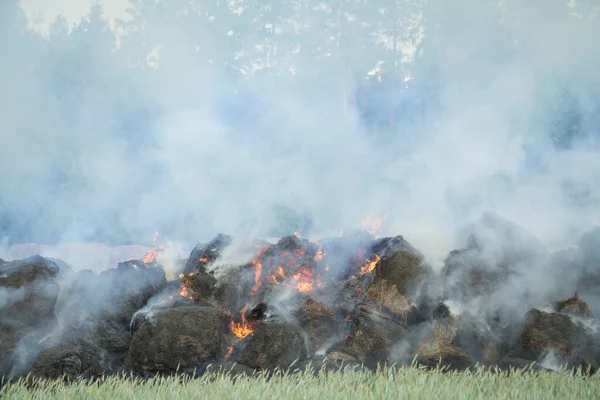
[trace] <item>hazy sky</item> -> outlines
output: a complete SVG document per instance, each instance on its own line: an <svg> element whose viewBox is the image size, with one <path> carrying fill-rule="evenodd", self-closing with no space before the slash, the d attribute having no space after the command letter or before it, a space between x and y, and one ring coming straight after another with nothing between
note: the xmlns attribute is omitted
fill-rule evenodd
<svg viewBox="0 0 600 400"><path fill-rule="evenodd" d="M23 8L31 22L32 26L38 29L45 30L54 19L59 15L63 15L67 20L70 26L78 22L88 11L90 7L97 0L20 0ZM112 24L115 18L125 18L127 15L126 10L130 4L128 0L99 0L100 3L104 5L104 9Z"/></svg>

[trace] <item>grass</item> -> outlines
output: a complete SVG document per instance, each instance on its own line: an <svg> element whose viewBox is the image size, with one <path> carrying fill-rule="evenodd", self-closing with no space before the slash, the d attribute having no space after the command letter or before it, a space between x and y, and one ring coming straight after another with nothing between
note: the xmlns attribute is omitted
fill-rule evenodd
<svg viewBox="0 0 600 400"><path fill-rule="evenodd" d="M546 372L514 371L509 374L483 370L456 372L425 371L414 368L386 369L373 373L364 371L309 374L303 373L288 375L231 378L228 374L206 375L201 378L161 377L142 381L115 377L106 377L95 383L76 381L67 385L60 382L40 381L28 386L23 380L0 389L0 398L25 399L167 399L190 398L213 399L346 399L352 398L367 399L399 398L422 399L504 399L512 398L559 399L571 398L586 399L600 398L600 379L598 375L585 377L582 373L564 374Z"/></svg>

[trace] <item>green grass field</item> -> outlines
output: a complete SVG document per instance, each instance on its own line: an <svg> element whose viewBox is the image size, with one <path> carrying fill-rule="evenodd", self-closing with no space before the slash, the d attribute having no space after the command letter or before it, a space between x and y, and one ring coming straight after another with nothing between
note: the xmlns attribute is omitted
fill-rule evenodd
<svg viewBox="0 0 600 400"><path fill-rule="evenodd" d="M111 377L94 384L79 381L68 385L56 382L37 383L30 389L22 382L6 386L0 392L0 398L23 399L168 399L190 398L223 399L367 399L399 398L422 399L496 399L519 398L552 399L600 399L600 379L598 375L585 377L580 374L563 374L544 372L529 372L497 373L484 371L453 373L427 372L413 368L396 370L384 370L377 373L361 372L302 374L270 377L262 376L250 378L244 377L233 378L222 374L190 380L170 377L139 381Z"/></svg>

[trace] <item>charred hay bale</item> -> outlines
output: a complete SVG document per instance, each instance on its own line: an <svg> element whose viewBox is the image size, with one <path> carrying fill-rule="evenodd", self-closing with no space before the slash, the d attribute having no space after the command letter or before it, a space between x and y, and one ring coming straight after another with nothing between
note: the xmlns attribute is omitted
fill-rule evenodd
<svg viewBox="0 0 600 400"><path fill-rule="evenodd" d="M24 259L1 264L3 265L0 268L0 287L6 287L19 288L34 281L55 278L59 272L59 267L53 262L45 258L38 255Z"/></svg>
<svg viewBox="0 0 600 400"><path fill-rule="evenodd" d="M365 275L363 276L354 276L348 279L337 281L332 283L331 291L336 294L334 302L334 309L346 316L354 310L357 304L367 300L367 291L368 285L371 280L370 276Z"/></svg>
<svg viewBox="0 0 600 400"><path fill-rule="evenodd" d="M456 320L451 318L435 322L432 327L430 332L420 341L415 345L414 352L418 363L428 368L434 368L437 366L445 367L451 370L462 370L471 368L473 363L467 353L455 346L454 342L458 334L458 326Z"/></svg>
<svg viewBox="0 0 600 400"><path fill-rule="evenodd" d="M0 304L0 319L17 319L28 325L35 325L38 319L53 314L60 288L54 279L59 274L59 268L54 262L39 256L35 256L25 259L6 263L0 266L0 291L7 299Z"/></svg>
<svg viewBox="0 0 600 400"><path fill-rule="evenodd" d="M326 359L338 363L355 364L359 364L358 358L354 356L343 351L343 346L334 347L330 349L326 356Z"/></svg>
<svg viewBox="0 0 600 400"><path fill-rule="evenodd" d="M521 332L521 357L526 359L537 360L549 350L553 350L557 357L563 360L568 360L580 353L590 352L591 337L586 332L582 325L574 323L568 315L540 311L536 309L532 309L526 315L526 319Z"/></svg>
<svg viewBox="0 0 600 400"><path fill-rule="evenodd" d="M128 351L132 336L130 330L132 318L136 311L143 307L150 298L161 291L167 284L164 270L155 266L145 264L140 261L134 260L118 264L117 268L107 270L99 275L88 272L79 272L68 290L68 294L64 298L65 308L61 310L60 318L66 327L61 343L67 346L76 345L90 341L110 352L125 355Z"/></svg>
<svg viewBox="0 0 600 400"><path fill-rule="evenodd" d="M40 317L33 326L14 319L8 319L0 320L0 381L3 377L10 378L15 378L23 375L30 368L31 364L38 353L49 346L51 341L51 333L57 329L56 318L52 315L48 316Z"/></svg>
<svg viewBox="0 0 600 400"><path fill-rule="evenodd" d="M375 268L375 275L378 279L387 281L390 285L395 285L398 291L404 296L410 298L414 296L414 292L417 287L432 274L432 270L424 261L422 255L405 249L400 249L381 258Z"/></svg>
<svg viewBox="0 0 600 400"><path fill-rule="evenodd" d="M407 329L399 322L374 308L364 305L359 305L351 317L351 328L350 332L346 337L342 345L334 347L334 349L353 356L370 368L375 368L379 364L387 363L390 354L391 348L395 343L403 339L407 333Z"/></svg>
<svg viewBox="0 0 600 400"><path fill-rule="evenodd" d="M379 308L388 310L392 313L401 316L406 321L408 315L411 311L411 307L406 299L398 290L396 286L383 279L376 277L368 289L367 294L368 298L376 304Z"/></svg>
<svg viewBox="0 0 600 400"><path fill-rule="evenodd" d="M585 288L593 279L585 270L581 260L580 252L576 249L565 249L551 254L544 266L544 270L548 272L545 277L545 285L548 289L548 293L555 298L565 298L572 295L573 292L580 290L585 290Z"/></svg>
<svg viewBox="0 0 600 400"><path fill-rule="evenodd" d="M249 367L260 370L271 370L276 368L280 370L285 370L294 362L302 359L305 355L304 341L300 329L294 325L287 323L261 323L256 326L252 335L247 344L242 350L238 362Z"/></svg>
<svg viewBox="0 0 600 400"><path fill-rule="evenodd" d="M579 241L579 248L582 263L590 270L592 270L597 273L598 271L598 265L600 265L600 227L595 226L590 230L582 235Z"/></svg>
<svg viewBox="0 0 600 400"><path fill-rule="evenodd" d="M458 316L454 319L457 328L456 335L451 344L467 353L472 361L485 365L490 365L494 364L510 350L510 342L505 336L504 331L499 327L495 326L493 322L488 319L480 317L475 318L470 316Z"/></svg>
<svg viewBox="0 0 600 400"><path fill-rule="evenodd" d="M140 325L133 337L129 353L135 369L139 371L164 372L174 372L179 368L183 370L189 370L216 359L220 356L222 337L222 332L225 328L226 318L218 309L210 307L182 307L152 313Z"/></svg>
<svg viewBox="0 0 600 400"><path fill-rule="evenodd" d="M34 378L75 380L77 378L82 378L87 379L99 377L103 372L101 365L101 355L97 350L90 347L69 348L59 347L54 347L40 352L34 362L30 372Z"/></svg>
<svg viewBox="0 0 600 400"><path fill-rule="evenodd" d="M444 278L444 287L445 297L461 300L467 300L483 295L492 293L504 283L513 275L514 271L503 265L494 265L483 259L476 250L464 249L451 251L445 260L442 275Z"/></svg>
<svg viewBox="0 0 600 400"><path fill-rule="evenodd" d="M26 327L17 323L10 323L7 321L0 320L0 380L4 377L8 376L12 368L13 362L13 351L19 342L23 331Z"/></svg>
<svg viewBox="0 0 600 400"><path fill-rule="evenodd" d="M334 319L334 313L329 307L322 303L317 302L312 299L307 299L298 312L298 318L301 328L308 334L309 342L309 353L313 354L324 346L336 334L336 323Z"/></svg>
<svg viewBox="0 0 600 400"><path fill-rule="evenodd" d="M393 237L387 237L378 239L371 245L370 252L373 254L377 254L382 258L393 254L401 250L403 250L416 256L421 259L423 259L423 255L406 240L404 238L402 235L400 235Z"/></svg>
<svg viewBox="0 0 600 400"><path fill-rule="evenodd" d="M572 297L565 300L558 301L553 304L554 311L581 317L586 318L593 318L593 315L588 306L586 302L581 298L577 292Z"/></svg>
<svg viewBox="0 0 600 400"><path fill-rule="evenodd" d="M479 253L501 265L512 265L529 263L541 260L547 257L547 249L537 238L522 227L500 216L493 212L484 212L480 219L470 226L468 230L467 247L471 250L475 250Z"/></svg>
<svg viewBox="0 0 600 400"><path fill-rule="evenodd" d="M230 235L219 234L207 244L199 244L193 249L185 265L184 270L185 275L192 273L203 275L206 273L206 265L216 260L220 257L223 250L232 243L233 239Z"/></svg>

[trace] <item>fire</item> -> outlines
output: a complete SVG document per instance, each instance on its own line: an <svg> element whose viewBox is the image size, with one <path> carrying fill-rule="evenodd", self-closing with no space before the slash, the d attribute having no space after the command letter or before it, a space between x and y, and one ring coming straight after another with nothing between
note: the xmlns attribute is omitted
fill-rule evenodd
<svg viewBox="0 0 600 400"><path fill-rule="evenodd" d="M294 232L294 236L298 238L301 238L301 236L299 232Z"/></svg>
<svg viewBox="0 0 600 400"><path fill-rule="evenodd" d="M204 256L204 257L199 258L199 260L198 261L202 263L208 263L209 261L209 259L208 258Z"/></svg>
<svg viewBox="0 0 600 400"><path fill-rule="evenodd" d="M188 297L188 291L186 287L184 286L182 286L180 292L179 291L180 296L184 297Z"/></svg>
<svg viewBox="0 0 600 400"><path fill-rule="evenodd" d="M179 295L182 297L186 297L192 300L195 298L189 294L187 287L182 283L181 290L180 288ZM179 273L179 278L182 279L185 277L183 273L181 273L180 275ZM190 272L187 276L191 276L190 277L194 275L194 272Z"/></svg>
<svg viewBox="0 0 600 400"><path fill-rule="evenodd" d="M293 279L298 282L296 286L299 292L307 292L313 289L314 280L312 278L313 274L309 271L303 268L301 268L297 274L293 276Z"/></svg>
<svg viewBox="0 0 600 400"><path fill-rule="evenodd" d="M320 246L314 258L316 261L320 261L324 259L325 254L323 250L322 246Z"/></svg>
<svg viewBox="0 0 600 400"><path fill-rule="evenodd" d="M226 360L231 356L234 350L234 346L230 346L228 349L228 351L224 358Z"/></svg>
<svg viewBox="0 0 600 400"><path fill-rule="evenodd" d="M371 260L367 260L366 264L362 265L360 269L360 273L361 275L365 275L369 273L373 270L380 259L380 256L376 254L374 258Z"/></svg>
<svg viewBox="0 0 600 400"><path fill-rule="evenodd" d="M246 309L246 306L241 313L242 322L238 323L231 321L230 325L230 329L235 336L239 339L242 339L251 334L253 330L250 326L245 318L244 314Z"/></svg>
<svg viewBox="0 0 600 400"><path fill-rule="evenodd" d="M385 219L390 215L387 213L381 218L376 218L370 215L363 219L361 223L361 227L366 230L371 234L376 235L382 232L382 224Z"/></svg>
<svg viewBox="0 0 600 400"><path fill-rule="evenodd" d="M166 247L162 244L157 245L156 243L159 233L155 232L153 239L152 244L154 248L144 255L141 259L142 262L147 264L155 262L158 255L159 251L163 251Z"/></svg>
<svg viewBox="0 0 600 400"><path fill-rule="evenodd" d="M141 261L144 263L148 264L149 263L153 263L156 259L158 255L158 250L156 249L152 249L142 257Z"/></svg>
<svg viewBox="0 0 600 400"><path fill-rule="evenodd" d="M258 254L252 261L252 265L254 265L255 269L255 274L254 281L255 283L252 289L252 293L256 292L260 286L260 280L262 273L262 258L264 254L268 249L269 247L267 246L260 250Z"/></svg>

